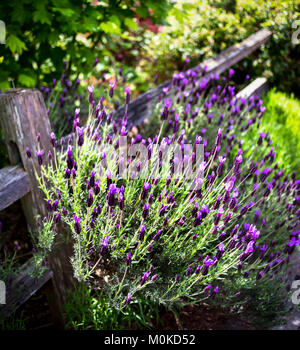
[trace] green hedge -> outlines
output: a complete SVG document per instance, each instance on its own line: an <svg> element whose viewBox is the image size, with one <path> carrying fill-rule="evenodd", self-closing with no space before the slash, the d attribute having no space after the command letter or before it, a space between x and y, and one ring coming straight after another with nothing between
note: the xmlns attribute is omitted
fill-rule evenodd
<svg viewBox="0 0 300 350"><path fill-rule="evenodd" d="M245 39L250 35L265 27L269 28L273 34L271 39L261 50L254 53L237 65L236 72L242 72L239 79L244 80L245 73L254 76L265 75L273 85L284 91L294 92L299 97L300 69L299 61L300 53L300 44L296 45L292 44L292 35L296 30L292 25L300 16L300 6L299 1L292 0L276 1L244 1L240 0L234 1L202 1L196 0L192 1L180 0L170 11L167 20L170 25L162 27L160 33L145 32L147 44L144 48L146 59L141 62L141 68L149 73L144 79L149 79L149 75L158 74L160 80L163 81L170 76L171 71L184 69L186 57L190 59L189 66L194 66L206 59L214 56L221 51L230 46Z"/></svg>
<svg viewBox="0 0 300 350"><path fill-rule="evenodd" d="M299 154L300 146L300 100L291 95L273 89L264 97L264 105L266 106L266 110L262 119L261 118L260 132L269 132L270 137L273 142L274 151L276 152L278 163L280 168L284 168L291 174L295 169L299 175L300 169L300 158ZM253 136L256 132L253 130L248 132L244 140L245 143L249 144L253 143ZM254 144L252 148L257 147Z"/></svg>

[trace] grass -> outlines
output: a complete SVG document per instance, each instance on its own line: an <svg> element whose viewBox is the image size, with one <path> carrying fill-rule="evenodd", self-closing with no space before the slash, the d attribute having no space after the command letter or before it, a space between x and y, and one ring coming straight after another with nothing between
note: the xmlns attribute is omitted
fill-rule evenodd
<svg viewBox="0 0 300 350"><path fill-rule="evenodd" d="M80 284L69 296L65 305L65 315L67 322L66 327L77 330L108 330L143 329L150 329L158 322L159 310L159 304L141 296L136 302L129 305L126 310L120 311L111 307L109 303L106 300L104 295L99 291L92 290L86 286Z"/></svg>

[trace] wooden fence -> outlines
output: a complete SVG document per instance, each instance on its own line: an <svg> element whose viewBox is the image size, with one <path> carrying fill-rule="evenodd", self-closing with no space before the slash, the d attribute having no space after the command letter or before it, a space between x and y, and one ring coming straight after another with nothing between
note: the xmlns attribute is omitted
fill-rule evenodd
<svg viewBox="0 0 300 350"><path fill-rule="evenodd" d="M33 167L36 157L28 159L25 148L29 147L34 154L37 150L36 134L40 133L40 147L47 154L50 149L50 125L42 95L37 89L12 89L0 95L0 124L3 130L11 165L0 170L0 210L3 210L18 200L20 200L28 224L34 228L36 215L45 216L46 212L45 204L38 186L34 173ZM17 275L7 287L7 295L6 304L0 306L0 315L8 316L24 303L37 291L48 282L47 295L51 311L58 325L63 325L62 311L67 291L73 285L71 268L69 258L72 253L70 246L66 246L57 253L49 257L51 268L38 280L31 278L29 272L33 262L31 257L19 270ZM207 65L206 76L198 76L199 81L212 73L219 74L223 72L267 42L271 35L270 31L263 29L252 35L242 42L227 49L215 57L204 62L199 65L200 69ZM168 81L143 94L131 102L128 109L128 123L138 125L149 116L153 102L172 81ZM267 88L267 82L265 78L258 78L237 94L246 98L254 95L261 95ZM124 114L125 107L121 106L113 116L118 121Z"/></svg>

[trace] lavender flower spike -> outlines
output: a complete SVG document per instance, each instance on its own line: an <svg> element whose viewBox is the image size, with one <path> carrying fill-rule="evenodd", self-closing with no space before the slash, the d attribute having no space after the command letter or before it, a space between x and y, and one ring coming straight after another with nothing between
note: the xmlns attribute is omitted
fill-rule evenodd
<svg viewBox="0 0 300 350"><path fill-rule="evenodd" d="M141 279L140 283L141 287L147 280L149 276L149 272L145 272L147 273L144 273Z"/></svg>
<svg viewBox="0 0 300 350"><path fill-rule="evenodd" d="M109 235L106 235L104 239L102 241L101 254L102 255L104 255L108 246L109 241L110 237Z"/></svg>
<svg viewBox="0 0 300 350"><path fill-rule="evenodd" d="M81 219L74 214L73 216L74 222L75 220L74 228L75 232L79 235L81 231L81 227L80 222Z"/></svg>
<svg viewBox="0 0 300 350"><path fill-rule="evenodd" d="M129 252L125 260L127 266L130 266L132 260L131 259L131 252Z"/></svg>
<svg viewBox="0 0 300 350"><path fill-rule="evenodd" d="M89 193L87 201L87 207L91 207L93 203L93 191L91 190L89 190Z"/></svg>
<svg viewBox="0 0 300 350"><path fill-rule="evenodd" d="M127 87L125 89L126 98L126 102L124 102L128 105L130 101L130 89L131 88Z"/></svg>
<svg viewBox="0 0 300 350"><path fill-rule="evenodd" d="M129 292L127 296L125 302L127 306L130 302L131 300L131 292Z"/></svg>
<svg viewBox="0 0 300 350"><path fill-rule="evenodd" d="M32 155L30 150L27 146L26 149L26 153L28 158L31 158Z"/></svg>
<svg viewBox="0 0 300 350"><path fill-rule="evenodd" d="M36 152L36 153L38 160L38 162L40 166L43 164L43 160L42 157L44 153L44 150L43 150Z"/></svg>
<svg viewBox="0 0 300 350"><path fill-rule="evenodd" d="M145 203L144 208L142 215L143 219L146 219L149 214L150 203L149 205L149 203Z"/></svg>

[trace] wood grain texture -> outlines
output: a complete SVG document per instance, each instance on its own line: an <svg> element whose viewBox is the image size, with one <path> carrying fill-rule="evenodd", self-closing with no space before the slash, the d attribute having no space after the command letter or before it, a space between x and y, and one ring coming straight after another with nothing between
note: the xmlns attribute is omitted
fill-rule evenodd
<svg viewBox="0 0 300 350"><path fill-rule="evenodd" d="M256 78L253 82L248 85L236 95L237 98L241 98L240 97L244 98L248 98L251 96L256 95L261 96L268 88L268 83L267 79L263 77L258 77L260 78Z"/></svg>
<svg viewBox="0 0 300 350"><path fill-rule="evenodd" d="M31 189L30 186L29 178L27 174L20 166L16 165L17 166L8 166L4 168L0 169L0 211L6 208L29 193Z"/></svg>
<svg viewBox="0 0 300 350"><path fill-rule="evenodd" d="M31 258L19 269L15 277L9 285L6 285L6 304L0 306L0 315L6 317L8 316L24 303L42 287L45 283L51 279L53 274L51 270L45 271L42 277L38 279L33 279L30 275L30 271L32 267L33 262L33 258Z"/></svg>
<svg viewBox="0 0 300 350"><path fill-rule="evenodd" d="M51 147L49 138L51 132L50 125L42 95L38 90L32 89L12 89L0 94L0 121L8 151L10 162L13 166L19 162L26 172L31 186L31 192L22 199L23 208L27 222L31 227L35 227L36 215L45 216L46 210L42 194L35 176L34 168L39 169L36 155L37 150L37 134L40 133L40 148L44 150L44 160ZM29 159L26 153L26 147L30 148L33 157Z"/></svg>
<svg viewBox="0 0 300 350"><path fill-rule="evenodd" d="M50 141L51 128L44 101L41 92L35 89L13 89L0 94L0 120L8 150L11 165L20 162L27 173L31 188L31 192L22 199L23 210L25 214L27 222L30 226L35 227L36 223L36 215L43 217L47 215L46 205L43 194L36 179L35 170L40 171L40 167L35 153L40 149L44 150L43 162L46 163L47 155L49 150L53 151ZM55 300L59 308L63 313L63 303L66 297L68 291L73 285L73 275L70 271L70 249L62 244L49 258L50 265L53 272L53 282L55 289L56 296ZM64 232L62 227L56 229L57 233L55 243L64 237ZM32 157L28 158L26 152L26 146L31 150ZM40 133L40 143L37 142L37 134Z"/></svg>

